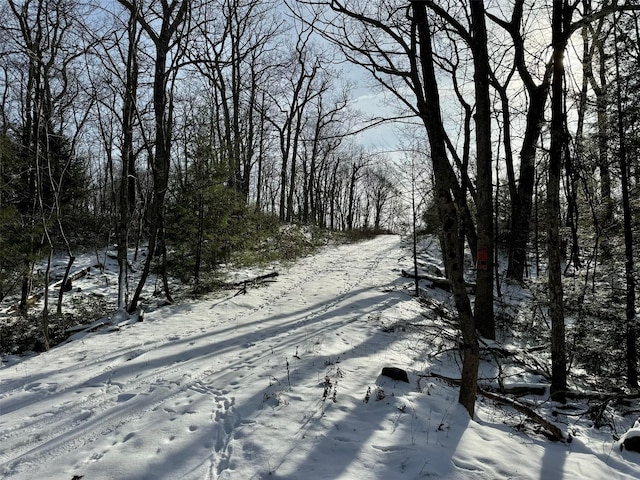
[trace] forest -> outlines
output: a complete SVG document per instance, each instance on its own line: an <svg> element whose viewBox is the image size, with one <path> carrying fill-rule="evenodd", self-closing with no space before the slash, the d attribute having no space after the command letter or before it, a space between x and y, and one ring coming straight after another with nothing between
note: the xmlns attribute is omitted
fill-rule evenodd
<svg viewBox="0 0 640 480"><path fill-rule="evenodd" d="M169 278L179 278L201 292L211 288L211 274L221 263L284 253L286 225L307 226L319 231L431 234L439 239L460 333L463 362L459 401L473 418L482 342L500 335L499 307L504 284L528 285L535 279L544 278L542 315L549 324L551 398L564 403L570 393L566 376L575 364L587 365L605 388L633 394L638 388L637 270L640 163L639 100L640 4L629 0L486 1L308 0L6 0L0 8L0 301L17 298L17 313L26 316L33 293L44 288L44 307L34 316L48 350L50 315L61 315L77 252L115 245L119 271L117 308L135 312L150 275L157 275L168 304L173 302ZM398 147L390 151L362 142L362 134L382 125L392 126ZM60 289L49 289L51 259L62 254L67 262ZM133 285L127 256L131 249L149 252ZM358 109L363 91L385 103L373 116ZM468 293L468 277L473 276L474 294ZM472 256L473 272L467 270L466 256ZM576 318L567 332L566 315Z"/></svg>

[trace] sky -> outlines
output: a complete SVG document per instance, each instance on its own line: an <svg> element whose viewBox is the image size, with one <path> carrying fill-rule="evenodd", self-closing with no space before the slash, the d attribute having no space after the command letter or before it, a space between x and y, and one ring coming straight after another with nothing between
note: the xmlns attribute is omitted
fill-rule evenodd
<svg viewBox="0 0 640 480"><path fill-rule="evenodd" d="M236 288L167 306L147 290L143 321L120 312L109 318L89 319L66 343L40 355L3 356L0 368L0 477L15 480L84 478L105 480L212 479L446 479L640 479L640 453L621 451L612 434L622 435L636 420L630 416L614 418L615 430L594 428L586 415L550 415L553 408L546 395L519 398L573 437L571 443L551 442L519 413L479 396L473 420L457 402L458 388L432 374L459 378L459 360L453 344L456 334L445 314L453 308L447 292L425 288L421 303L411 295L413 284L400 273L411 266L411 255L400 237L390 235L351 245L328 245L319 252L291 263L228 271L228 281L238 282L277 270L279 275L261 284L248 284L244 295ZM104 275L95 271L77 282L67 301L78 295L103 295L115 303L117 265L108 261ZM508 383L546 385L546 380L505 362ZM421 244L421 265L425 268L442 265L434 240ZM480 377L485 384L495 383L496 365L488 359L481 364ZM383 367L400 367L408 373L409 384L382 376ZM506 296L516 303L526 298L526 293L515 289ZM78 257L74 269L93 265L93 257ZM7 321L7 304L0 305L0 320ZM574 412L587 407L576 400Z"/></svg>

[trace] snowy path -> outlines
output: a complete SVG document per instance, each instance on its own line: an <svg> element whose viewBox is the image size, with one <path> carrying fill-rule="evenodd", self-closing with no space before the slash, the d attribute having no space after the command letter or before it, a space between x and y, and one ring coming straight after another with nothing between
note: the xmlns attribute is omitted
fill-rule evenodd
<svg viewBox="0 0 640 480"><path fill-rule="evenodd" d="M315 418L324 404L320 386L328 367L367 336L367 331L380 325L367 325L367 316L376 315L394 298L381 291L397 279L398 237L387 237L373 249L355 245L330 249L322 256L303 259L268 286L250 289L246 295L158 309L146 316L145 321L114 333L93 335L0 371L0 474L12 478L69 478L79 474L89 478L221 478L262 447L235 441L261 425L261 418L275 409L303 399L296 391L313 390L315 397L308 405L307 418ZM243 452L235 451L235 443L245 447ZM290 446L278 445L277 450L287 451ZM140 462L145 462L144 473L140 473ZM282 458L270 459L281 464Z"/></svg>
<svg viewBox="0 0 640 480"><path fill-rule="evenodd" d="M534 433L520 415L480 398L473 421L457 402L458 389L438 380L419 378L417 372L440 372L452 377L460 374L457 354L427 356L434 333L443 329L437 310L431 312L409 295L411 287L399 272L410 265L397 237L388 236L353 245L330 247L281 271L275 282L249 289L245 295L210 298L147 312L144 322L122 326L120 332L96 332L40 355L8 362L0 368L0 478L20 480L171 480L175 479L222 480L278 479L295 480L414 480L420 478L479 480L514 479L539 480L640 479L640 454L619 451L610 431L593 429L586 416L557 416L554 421L574 438L572 444L553 443ZM407 368L411 383L396 382L380 375L384 366ZM429 290L435 301L448 299L446 292ZM495 366L485 361L482 366L490 372ZM95 279L83 291L98 287Z"/></svg>

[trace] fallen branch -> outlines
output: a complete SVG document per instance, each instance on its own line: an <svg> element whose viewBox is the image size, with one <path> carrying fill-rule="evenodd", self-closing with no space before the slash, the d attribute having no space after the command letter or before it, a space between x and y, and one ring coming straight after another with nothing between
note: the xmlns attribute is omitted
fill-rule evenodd
<svg viewBox="0 0 640 480"><path fill-rule="evenodd" d="M235 288L240 287L240 290L233 297L243 294L247 294L247 286L251 285L255 285L259 283L263 282L269 279L277 277L279 273L274 271L267 274L262 275L249 279L244 280L239 282L228 284L229 288Z"/></svg>
<svg viewBox="0 0 640 480"><path fill-rule="evenodd" d="M426 280L432 283L431 288L439 288L446 291L451 291L451 285L448 279L442 277L438 277L424 274L420 274L416 275L405 270L401 270L402 275L403 277L421 280ZM465 282L466 290L467 288L468 293L475 294L476 285L472 283Z"/></svg>
<svg viewBox="0 0 640 480"><path fill-rule="evenodd" d="M613 403L620 403L626 401L636 400L640 398L640 393L625 393L605 395L596 393L597 394L586 395L586 394L581 397L592 398L596 397L597 400L601 400L601 403L590 408L589 408L588 412L592 417L594 421L594 425L597 429L604 425L604 420L603 420L605 412L608 406ZM574 395L577 397L581 396L579 393ZM570 399L574 394L572 393Z"/></svg>
<svg viewBox="0 0 640 480"><path fill-rule="evenodd" d="M501 395L489 392L478 386L478 392L482 395L496 402L510 407L519 412L524 414L534 423L545 429L547 438L553 441L566 441L560 428L545 419L540 415L530 408L518 401ZM424 375L442 379L453 385L460 386L461 380L448 377L435 373L428 375Z"/></svg>
<svg viewBox="0 0 640 480"><path fill-rule="evenodd" d="M560 428L545 419L540 415L530 408L518 401L513 399L489 392L479 387L478 386L478 391L484 396L498 403L509 406L519 412L524 414L533 422L539 425L546 430L546 437L553 441L566 441Z"/></svg>

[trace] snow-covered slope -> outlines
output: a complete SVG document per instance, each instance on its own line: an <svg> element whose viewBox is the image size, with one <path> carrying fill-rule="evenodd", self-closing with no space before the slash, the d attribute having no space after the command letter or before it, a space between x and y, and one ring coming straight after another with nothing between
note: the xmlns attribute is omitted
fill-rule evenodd
<svg viewBox="0 0 640 480"><path fill-rule="evenodd" d="M422 323L422 306L410 296L411 287L399 272L410 265L398 237L385 236L363 243L327 248L280 271L276 280L238 295L221 296L156 309L146 314L142 323L123 323L117 331L102 328L43 354L9 362L0 369L0 477L15 479L195 479L407 479L430 478L461 479L640 479L640 454L619 451L611 437L597 431L579 428L571 444L554 443L513 430L515 414L484 400L479 402L475 421L457 404L457 389L439 380L418 375L431 370L424 331L411 326ZM408 369L410 383L396 382L379 374L385 365ZM442 367L453 373L455 363Z"/></svg>

